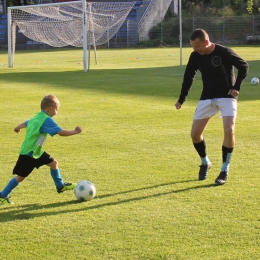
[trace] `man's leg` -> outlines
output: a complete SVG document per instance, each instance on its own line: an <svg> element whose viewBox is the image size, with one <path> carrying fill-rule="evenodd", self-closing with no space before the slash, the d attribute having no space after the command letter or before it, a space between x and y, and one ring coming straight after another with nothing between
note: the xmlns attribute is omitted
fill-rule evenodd
<svg viewBox="0 0 260 260"><path fill-rule="evenodd" d="M203 137L203 133L210 119L211 118L208 118L204 119L194 119L191 131L191 136L193 143L194 146L201 159L201 164L199 174L199 180L205 180L207 176L208 172L212 165L207 155L206 150L206 145L205 141Z"/></svg>
<svg viewBox="0 0 260 260"><path fill-rule="evenodd" d="M236 117L232 116L223 116L224 139L223 141L222 150L222 162L223 160L221 171L218 177L216 178L215 183L219 185L222 185L226 183L228 175L229 170L229 166L231 159L231 158L235 144L235 125Z"/></svg>

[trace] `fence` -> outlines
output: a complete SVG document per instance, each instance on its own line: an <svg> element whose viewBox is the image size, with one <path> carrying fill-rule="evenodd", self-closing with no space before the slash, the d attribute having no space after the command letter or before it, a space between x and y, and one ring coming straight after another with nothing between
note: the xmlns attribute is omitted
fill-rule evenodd
<svg viewBox="0 0 260 260"><path fill-rule="evenodd" d="M256 43L260 44L260 15L254 15L250 16L228 17L184 17L182 20L182 45L189 45L189 37L192 31L197 28L203 28L208 32L212 41L221 44L230 44L234 45L239 44L245 44ZM178 16L173 18L165 19L157 25L151 28L149 35L149 39L140 42L138 35L138 20L127 20L117 34L107 43L101 46L107 48L123 48L141 46L148 47L162 46L177 46L180 44L179 39L179 20ZM7 49L7 40L2 40L0 43L0 49ZM26 48L24 42L19 48ZM5 22L2 18L0 23ZM148 16L147 19L151 19ZM18 50L19 46L17 46Z"/></svg>
<svg viewBox="0 0 260 260"><path fill-rule="evenodd" d="M192 31L197 28L202 28L206 30L209 34L212 41L217 42L223 44L243 44L255 42L260 42L260 21L260 15L253 15L251 16L227 17L186 17L182 19L182 28L183 44L189 44L189 37ZM174 45L179 44L179 18L177 17L166 20L164 20L159 24L150 30L150 39L156 43L157 45L159 41L161 45Z"/></svg>

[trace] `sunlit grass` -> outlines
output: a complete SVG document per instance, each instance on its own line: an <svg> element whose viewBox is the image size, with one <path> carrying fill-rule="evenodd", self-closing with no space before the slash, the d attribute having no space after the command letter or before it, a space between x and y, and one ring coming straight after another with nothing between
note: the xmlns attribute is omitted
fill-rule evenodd
<svg viewBox="0 0 260 260"><path fill-rule="evenodd" d="M92 202L78 204L72 191L60 195L56 192L47 167L34 171L12 194L12 201L16 204L9 206L0 206L0 224L1 230L0 259L82 259L92 260L117 259L155 259L213 259L259 259L259 219L259 132L260 120L258 115L260 94L259 86L250 86L250 77L259 76L260 63L256 57L260 48L250 47L234 47L237 52L250 63L250 72L241 89L236 133L237 143L232 160L228 183L220 187L214 186L214 180L219 172L221 164L222 120L214 117L205 133L208 153L213 163L208 179L198 183L197 177L200 161L192 145L189 135L192 118L201 90L201 80L198 74L188 98L182 109L178 111L173 107L179 96L185 66L179 67L179 48L98 50L98 65L91 52L91 69L89 73L82 72L82 50L18 51L15 56L15 68L7 69L7 53L0 53L2 63L1 72L0 141L2 152L0 160L1 168L1 190L9 180L24 136L24 131L19 135L13 132L13 128L39 111L41 98L50 92L61 100L61 107L54 119L63 129L72 129L79 124L83 129L82 134L70 137L48 137L45 150L58 160L62 175L65 181L91 180L97 188L97 196ZM183 63L186 64L191 48L183 48Z"/></svg>

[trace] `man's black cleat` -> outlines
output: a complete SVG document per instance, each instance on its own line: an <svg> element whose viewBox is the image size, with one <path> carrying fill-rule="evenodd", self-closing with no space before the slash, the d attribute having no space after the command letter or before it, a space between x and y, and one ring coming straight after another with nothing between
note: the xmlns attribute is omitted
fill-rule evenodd
<svg viewBox="0 0 260 260"><path fill-rule="evenodd" d="M198 178L201 182L201 180L205 180L206 179L208 174L208 170L211 168L212 164L210 163L211 164L202 165L198 166L200 167L199 173L199 177Z"/></svg>
<svg viewBox="0 0 260 260"><path fill-rule="evenodd" d="M221 171L218 177L216 178L215 183L215 184L220 185L224 185L226 182L228 177L228 173L224 171Z"/></svg>

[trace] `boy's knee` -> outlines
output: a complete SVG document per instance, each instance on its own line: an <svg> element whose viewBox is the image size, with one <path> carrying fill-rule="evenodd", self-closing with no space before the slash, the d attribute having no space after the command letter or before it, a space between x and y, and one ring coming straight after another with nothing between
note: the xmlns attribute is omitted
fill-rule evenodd
<svg viewBox="0 0 260 260"><path fill-rule="evenodd" d="M57 169L58 169L58 162L55 158L52 163L49 164L50 168L54 170Z"/></svg>
<svg viewBox="0 0 260 260"><path fill-rule="evenodd" d="M20 183L21 182L26 178L18 175L16 177L16 181Z"/></svg>
<svg viewBox="0 0 260 260"><path fill-rule="evenodd" d="M58 161L54 159L54 163L56 170L58 167Z"/></svg>

